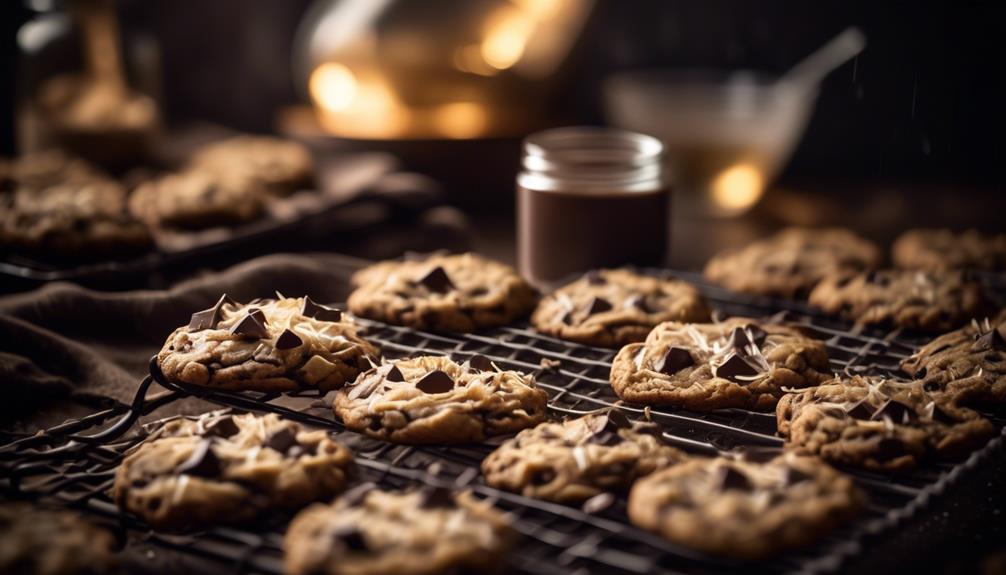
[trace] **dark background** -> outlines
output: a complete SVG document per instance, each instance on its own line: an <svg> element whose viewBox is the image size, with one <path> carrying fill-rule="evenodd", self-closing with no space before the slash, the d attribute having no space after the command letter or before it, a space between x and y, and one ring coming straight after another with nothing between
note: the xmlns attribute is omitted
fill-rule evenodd
<svg viewBox="0 0 1006 575"><path fill-rule="evenodd" d="M1003 3L991 1L878 2L854 1L635 0L631 1L600 0L563 73L561 88L554 92L548 124L600 123L600 80L613 71L637 67L744 68L780 73L850 24L860 26L868 38L867 52L826 79L812 121L782 180L800 180L952 182L1002 188L1003 142ZM290 46L298 22L310 2L303 0L143 0L120 2L127 47L138 38L154 38L161 51L163 99L169 120L210 119L242 130L269 131L274 128L276 107L299 101L290 73ZM28 15L19 2L3 2L4 60L9 66L17 61L12 40L15 23ZM3 153L11 154L13 104L9 90L4 96ZM65 63L76 55L62 54L52 59ZM442 2L427 3L433 10Z"/></svg>

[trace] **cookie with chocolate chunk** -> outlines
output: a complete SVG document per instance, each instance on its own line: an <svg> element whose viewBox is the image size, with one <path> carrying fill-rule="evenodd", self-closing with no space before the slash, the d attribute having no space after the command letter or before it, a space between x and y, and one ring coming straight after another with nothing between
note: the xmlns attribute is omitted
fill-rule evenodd
<svg viewBox="0 0 1006 575"><path fill-rule="evenodd" d="M536 425L545 419L548 395L537 387L533 377L516 372L500 370L485 357L477 355L460 364L446 357L422 356L385 364L360 375L353 384L345 386L336 395L333 408L347 428L379 439L408 444L464 443L482 441L491 436L515 432Z"/></svg>
<svg viewBox="0 0 1006 575"><path fill-rule="evenodd" d="M284 538L284 572L291 575L346 574L366 575L370 574L433 575L444 573L489 573L503 570L507 550L512 546L516 536L504 514L466 492L454 495L445 489L428 487L407 492L381 491L371 484L362 484L330 504L312 506L295 516Z"/></svg>
<svg viewBox="0 0 1006 575"><path fill-rule="evenodd" d="M962 272L934 272L885 270L853 275L835 275L822 280L809 296L809 303L827 313L838 315L859 325L876 325L936 331L946 331L960 326L985 313L989 307L981 283Z"/></svg>
<svg viewBox="0 0 1006 575"><path fill-rule="evenodd" d="M131 196L129 204L131 213L152 227L171 228L193 230L216 226L226 226L244 223L260 218L264 210L264 192L260 185L252 179L234 174L224 174L216 175L205 172L192 170L171 174L140 184Z"/></svg>
<svg viewBox="0 0 1006 575"><path fill-rule="evenodd" d="M263 415L211 412L195 418L182 417L168 421L128 455L117 470L113 487L113 498L121 510L138 515L157 529L201 528L206 524L231 523L251 519L271 510L296 510L311 502L331 497L343 489L353 466L353 454L322 430L309 430L295 422L284 420L273 414Z"/></svg>
<svg viewBox="0 0 1006 575"><path fill-rule="evenodd" d="M288 391L311 388L327 391L339 387L373 365L378 356L378 349L358 335L358 329L352 318L338 310L313 302L309 297L253 301L242 305L224 295L213 307L193 314L189 324L175 330L168 338L157 357L157 365L166 380L176 383L231 390Z"/></svg>
<svg viewBox="0 0 1006 575"><path fill-rule="evenodd" d="M532 315L531 321L537 330L543 333L583 344L607 347L616 347L644 340L653 327L664 321L701 322L710 320L709 309L704 299L695 287L681 280L646 276L627 269L594 271L544 297Z"/></svg>
<svg viewBox="0 0 1006 575"><path fill-rule="evenodd" d="M877 268L882 260L881 251L875 244L858 236L849 230L841 228L811 229L790 227L768 238L748 244L741 248L728 250L718 254L707 263L704 273L706 279L735 292L786 297L805 297L820 280L835 273L852 273Z"/></svg>
<svg viewBox="0 0 1006 575"><path fill-rule="evenodd" d="M992 424L972 410L955 405L927 392L920 382L900 382L878 377L854 377L838 378L832 383L785 396L780 400L776 411L778 432L787 440L787 446L806 450L836 464L849 465L873 470L896 471L911 469L927 458L952 458L964 455L987 441L995 431Z"/></svg>
<svg viewBox="0 0 1006 575"><path fill-rule="evenodd" d="M96 575L113 572L117 561L114 552L115 539L111 533L88 522L75 513L67 511L43 509L24 503L4 503L0 508L0 572L10 574L55 575Z"/></svg>
<svg viewBox="0 0 1006 575"><path fill-rule="evenodd" d="M535 294L533 288L510 267L471 253L456 255L434 255L418 260L380 262L357 272L352 281L356 288L348 300L349 309L356 315L389 323L423 329L442 331L468 332L485 327L504 325L525 316L534 305Z"/></svg>
<svg viewBox="0 0 1006 575"><path fill-rule="evenodd" d="M634 425L620 412L614 410L604 413L596 413L563 422L544 422L533 428L522 431L514 438L507 441L482 461L481 467L487 484L526 496L561 502L581 502L605 492L623 489L640 477L682 461L686 458L684 453L666 444L660 439L658 430L642 425Z"/></svg>
<svg viewBox="0 0 1006 575"><path fill-rule="evenodd" d="M1006 310L992 321L987 318L936 338L902 361L901 368L912 377L921 381L924 388L931 393L948 397L955 403L977 407L1000 406L1006 404Z"/></svg>
<svg viewBox="0 0 1006 575"><path fill-rule="evenodd" d="M285 196L296 191L314 186L314 163L309 149L299 142L264 136L238 136L204 146L195 152L189 163L191 169L219 176L240 176L254 182L270 195Z"/></svg>
<svg viewBox="0 0 1006 575"><path fill-rule="evenodd" d="M898 268L934 271L961 269L1006 270L1006 234L983 234L973 229L958 233L945 229L914 229L903 233L892 245L892 259Z"/></svg>
<svg viewBox="0 0 1006 575"><path fill-rule="evenodd" d="M695 324L668 322L658 325L643 342L624 346L613 361L610 382L616 394L625 401L654 405L671 405L700 411L732 407L768 410L774 407L784 388L798 388L816 385L830 378L828 356L824 343L805 336L794 328L742 318L732 318L720 323Z"/></svg>
<svg viewBox="0 0 1006 575"><path fill-rule="evenodd" d="M850 478L839 473L816 458L787 453L766 462L759 462L729 458L696 458L650 475L636 482L629 497L628 514L632 523L644 529L655 532L676 543L708 553L750 560L765 558L785 549L810 544L854 516L862 506L863 496Z"/></svg>

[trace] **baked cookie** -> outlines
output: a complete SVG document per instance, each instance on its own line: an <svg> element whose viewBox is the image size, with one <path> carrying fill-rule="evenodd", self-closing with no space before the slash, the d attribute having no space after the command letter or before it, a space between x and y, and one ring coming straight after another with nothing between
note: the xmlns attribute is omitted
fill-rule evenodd
<svg viewBox="0 0 1006 575"><path fill-rule="evenodd" d="M124 188L115 181L96 178L72 179L78 176L68 176L72 181L39 188L23 186L11 192L0 194L0 244L6 248L49 257L73 257L77 259L99 258L139 253L150 248L152 240L147 227L128 213Z"/></svg>
<svg viewBox="0 0 1006 575"><path fill-rule="evenodd" d="M970 409L955 405L925 391L920 383L898 382L876 377L853 376L797 393L786 395L780 400L776 411L778 432L787 440L787 446L808 450L831 462L874 470L899 471L913 468L924 458L951 458L964 455L985 442L995 432L992 424Z"/></svg>
<svg viewBox="0 0 1006 575"><path fill-rule="evenodd" d="M249 178L239 175L214 174L192 170L173 174L140 184L130 197L129 205L131 213L151 226L186 229L199 229L208 227L233 225L251 221L261 216L264 210L264 191L260 184Z"/></svg>
<svg viewBox="0 0 1006 575"><path fill-rule="evenodd" d="M835 273L848 273L869 270L880 265L882 257L880 249L873 243L858 236L849 230L841 228L811 229L790 227L768 238L751 243L742 248L724 251L711 259L703 270L705 278L732 291L752 294L791 297L805 297L822 278Z"/></svg>
<svg viewBox="0 0 1006 575"><path fill-rule="evenodd" d="M356 273L352 280L357 287L348 299L348 307L356 315L389 323L430 330L468 332L484 327L503 325L526 315L534 305L535 291L510 267L471 253L456 255L433 255L418 261L385 261L370 266Z"/></svg>
<svg viewBox="0 0 1006 575"><path fill-rule="evenodd" d="M378 355L378 349L357 334L357 327L351 318L335 309L315 303L308 297L253 301L242 305L224 295L213 307L193 314L189 324L175 330L168 338L157 357L158 366L167 380L176 383L232 390L288 391L315 387L323 392L337 388L372 366Z"/></svg>
<svg viewBox="0 0 1006 575"><path fill-rule="evenodd" d="M982 407L1006 405L1006 310L993 323L986 319L935 338L901 363L901 368L912 377L923 382L924 389L936 395L946 395L955 403Z"/></svg>
<svg viewBox="0 0 1006 575"><path fill-rule="evenodd" d="M533 377L516 372L499 370L485 356L475 356L460 364L446 357L423 356L400 360L374 368L358 377L355 382L342 388L336 396L333 408L347 428L379 439L408 444L464 443L482 441L491 436L514 432L536 425L545 419L548 395L537 387Z"/></svg>
<svg viewBox="0 0 1006 575"><path fill-rule="evenodd" d="M299 190L312 187L314 178L314 164L309 150L299 142L264 136L239 136L210 144L196 151L190 160L190 168L216 175L240 175L252 179L272 195L284 196Z"/></svg>
<svg viewBox="0 0 1006 575"><path fill-rule="evenodd" d="M482 462L481 467L487 484L530 497L555 501L577 503L604 492L627 488L638 478L657 470L683 461L687 456L682 452L663 443L655 426L635 426L620 412L614 411L592 414L563 422L546 422L520 432L516 437L505 442Z"/></svg>
<svg viewBox="0 0 1006 575"><path fill-rule="evenodd" d="M342 490L353 467L353 454L321 430L309 430L294 422L283 420L274 414L260 416L252 414L236 415L217 411L194 418L179 418L169 421L127 456L116 471L112 497L121 509L136 514L157 529L199 528L205 524L228 523L251 519L269 510L296 510L311 502L330 497Z"/></svg>
<svg viewBox="0 0 1006 575"><path fill-rule="evenodd" d="M40 509L24 503L6 503L0 506L0 572L12 574L55 575L98 575L112 571L117 563L114 553L115 540L112 534L87 522L74 512Z"/></svg>
<svg viewBox="0 0 1006 575"><path fill-rule="evenodd" d="M852 480L812 457L786 453L766 462L721 457L693 459L640 479L632 488L628 504L628 515L633 524L659 534L676 543L708 553L750 560L765 558L782 550L811 543L856 514L864 500Z"/></svg>
<svg viewBox="0 0 1006 575"><path fill-rule="evenodd" d="M616 347L644 340L653 327L664 321L698 322L710 320L708 305L695 287L681 280L657 278L636 273L626 269L594 271L544 297L532 315L531 322L539 332L568 340L593 346Z"/></svg>
<svg viewBox="0 0 1006 575"><path fill-rule="evenodd" d="M445 489L429 487L406 493L380 491L372 484L362 484L329 505L316 504L295 516L284 538L284 572L290 575L366 575L370 574L429 575L452 573L481 573L502 571L506 554L516 536L505 515L488 504L477 500L467 492L454 495Z"/></svg>
<svg viewBox="0 0 1006 575"><path fill-rule="evenodd" d="M809 296L809 303L827 313L838 315L859 325L881 325L924 330L945 331L961 326L973 318L984 314L988 306L981 284L960 272L930 272L885 270L853 275L841 275L831 276L821 281Z"/></svg>
<svg viewBox="0 0 1006 575"><path fill-rule="evenodd" d="M830 378L828 356L824 343L805 336L793 328L742 318L732 318L720 323L695 324L668 322L658 325L642 343L630 344L622 348L613 361L610 382L616 394L625 401L654 405L670 405L701 411L732 407L768 410L774 407L784 388L798 388L816 385Z"/></svg>
<svg viewBox="0 0 1006 575"><path fill-rule="evenodd" d="M28 154L9 160L0 159L0 192L10 192L20 188L40 189L63 184L80 183L95 180L109 180L109 176L91 164L80 158L69 156L58 150L48 150Z"/></svg>
<svg viewBox="0 0 1006 575"><path fill-rule="evenodd" d="M918 229L905 232L892 245L892 259L898 268L938 271L964 269L1006 270L1006 234L986 235L972 229L959 233L946 229Z"/></svg>

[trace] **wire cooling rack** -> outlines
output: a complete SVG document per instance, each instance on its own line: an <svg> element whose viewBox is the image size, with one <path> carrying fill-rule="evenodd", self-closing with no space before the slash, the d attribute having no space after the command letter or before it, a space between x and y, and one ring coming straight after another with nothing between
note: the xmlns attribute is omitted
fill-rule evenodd
<svg viewBox="0 0 1006 575"><path fill-rule="evenodd" d="M164 534L151 531L139 519L119 512L107 495L123 453L142 440L153 425L140 426L139 419L153 417L166 405L192 395L234 410L276 413L310 426L327 429L356 452L360 481L373 481L386 488L431 485L465 487L511 514L515 528L523 535L520 552L509 555L509 571L548 575L594 573L721 573L740 566L735 562L681 547L631 525L626 519L624 493L603 509L587 512L579 507L549 503L494 489L482 483L478 465L495 445L449 446L401 446L370 439L346 430L331 414L330 397L185 389L164 381L152 360L151 374L141 382L131 405L115 403L105 409L32 436L15 438L0 448L0 490L11 496L78 508L116 525L122 539L142 541L202 561L202 569L214 572L280 573L282 569L282 536L288 517L272 517L241 527L216 527L191 535ZM549 393L551 417L574 416L617 405L631 418L643 418L643 407L621 404L607 382L614 351L574 344L539 334L524 324L471 334L436 334L360 319L369 340L380 345L386 358L397 358L423 354L450 355L461 360L476 353L487 356L502 368L536 373L538 384ZM1004 420L987 413L1001 433L964 461L929 464L909 473L887 474L845 469L869 495L869 504L856 521L835 531L812 546L784 553L771 560L744 569L767 573L836 571L845 560L926 507L967 472L1002 451ZM798 326L827 345L833 370L897 374L898 364L924 339L912 334L865 329L855 330L795 303L741 297L710 286L699 285L720 315L770 316ZM711 455L749 446L781 446L773 414L733 408L704 413L661 407L648 409L648 417L661 426L665 440L690 452ZM698 283L693 274L674 274Z"/></svg>

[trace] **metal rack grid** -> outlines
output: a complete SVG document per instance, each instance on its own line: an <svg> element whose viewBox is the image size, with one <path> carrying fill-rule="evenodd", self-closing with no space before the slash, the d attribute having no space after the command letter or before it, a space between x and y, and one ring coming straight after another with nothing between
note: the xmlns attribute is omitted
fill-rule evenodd
<svg viewBox="0 0 1006 575"><path fill-rule="evenodd" d="M393 445L348 432L333 416L327 398L248 392L230 392L184 389L164 381L152 361L152 374L140 384L132 405L116 404L90 416L0 446L0 491L81 508L116 522L125 534L138 534L156 545L229 566L237 572L280 573L282 564L281 541L286 518L276 517L251 526L212 528L193 536L152 533L136 518L120 514L107 496L121 454L144 438L144 428L136 423L166 404L191 395L238 410L275 412L308 425L329 429L356 452L361 481L372 481L390 489L422 484L465 486L510 513L523 539L521 552L510 556L512 570L525 573L671 573L724 572L738 564L675 545L630 525L625 518L625 496L618 496L611 506L592 514L575 507L545 502L494 489L481 482L477 466L494 445L436 447ZM573 416L618 404L632 419L642 417L642 407L621 404L608 386L608 371L615 351L574 344L538 334L524 324L472 334L436 334L359 319L388 359L423 354L442 354L462 358L478 353L491 358L499 367L537 373L538 384L549 393L552 417ZM1004 420L989 413L1001 434L963 462L930 464L910 473L893 475L846 469L871 498L859 520L834 532L811 547L788 552L755 567L760 573L833 571L872 538L880 536L924 508L966 472L1002 449ZM833 369L896 374L898 363L919 343L908 334L850 329L797 304L740 297L706 285L702 288L719 313L726 315L766 316L774 312L778 319L793 323L826 342ZM694 453L716 454L751 445L780 446L782 442L775 434L774 415L735 408L700 413L662 407L648 410L668 441ZM155 382L168 390L152 393Z"/></svg>

